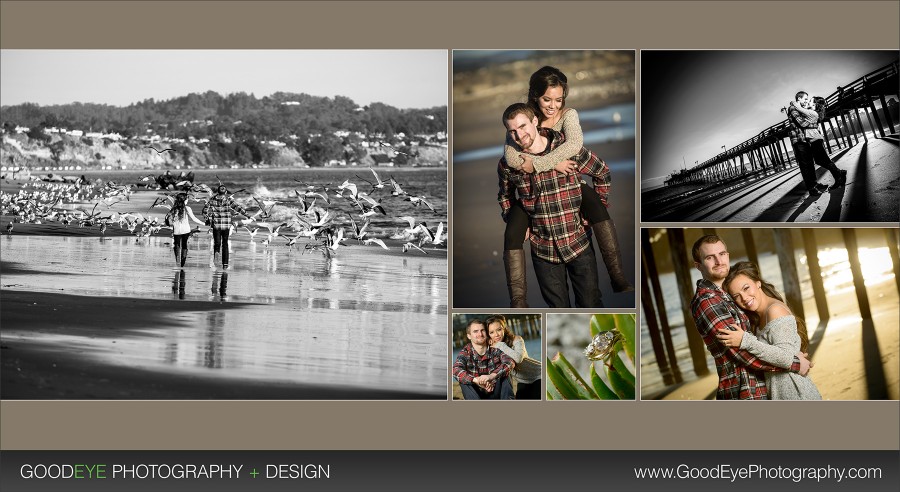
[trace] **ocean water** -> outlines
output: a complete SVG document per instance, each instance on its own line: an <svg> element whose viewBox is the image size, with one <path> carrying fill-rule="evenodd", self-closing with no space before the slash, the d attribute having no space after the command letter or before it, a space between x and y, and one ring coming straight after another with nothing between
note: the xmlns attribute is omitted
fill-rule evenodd
<svg viewBox="0 0 900 492"><path fill-rule="evenodd" d="M321 199L316 199L316 205L326 207L333 213L338 224L349 226L348 214L353 214L355 222L360 223L359 210L350 200L337 197L338 188L346 179L357 185L358 191L368 193L374 200L380 200L387 214L371 216L370 232L377 237L393 234L409 226L397 217L412 216L419 222L425 221L433 230L441 221L447 226L447 168L402 168L380 167L372 168L384 182L393 176L407 193L417 197L424 196L436 211L433 212L424 205L415 206L413 202L391 195L390 184L375 191L365 180L375 182L373 171L366 167L334 167L332 168L241 169L195 170L195 183L203 183L213 187L220 181L232 191L247 189L234 197L244 207L258 208L251 195L278 202L272 213L274 221L290 220L299 211L295 190L305 191L307 186L312 186L312 190L327 196L331 202L325 205ZM112 180L120 184L137 183L139 178L147 174L159 174L164 171L93 171L84 173L89 180L101 179L105 181ZM306 204L312 203L312 198L306 198Z"/></svg>
<svg viewBox="0 0 900 492"><path fill-rule="evenodd" d="M584 127L584 146L612 141L620 141L635 138L635 108L633 104L618 104L610 106L578 112L579 119ZM484 148L454 153L453 158L454 165L461 164L491 158L499 159L503 154L503 142ZM634 163L621 163L622 166L630 165L633 171ZM613 163L607 163L612 167Z"/></svg>

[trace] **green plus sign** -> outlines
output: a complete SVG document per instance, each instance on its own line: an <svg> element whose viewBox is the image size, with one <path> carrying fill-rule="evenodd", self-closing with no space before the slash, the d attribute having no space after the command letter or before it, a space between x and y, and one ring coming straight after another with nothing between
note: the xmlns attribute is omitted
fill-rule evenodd
<svg viewBox="0 0 900 492"><path fill-rule="evenodd" d="M259 473L254 467L253 470L250 474L253 478L257 478L256 477Z"/></svg>

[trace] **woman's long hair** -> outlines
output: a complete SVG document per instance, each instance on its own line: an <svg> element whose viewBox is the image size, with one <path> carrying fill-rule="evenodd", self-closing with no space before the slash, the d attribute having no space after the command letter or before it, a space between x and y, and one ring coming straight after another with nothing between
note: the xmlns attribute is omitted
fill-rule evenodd
<svg viewBox="0 0 900 492"><path fill-rule="evenodd" d="M490 325L494 323L498 323L503 330L503 338L501 339L507 346L512 347L514 341L516 337L515 335L508 326L505 316L501 315L492 315L485 320L485 324L489 330Z"/></svg>
<svg viewBox="0 0 900 492"><path fill-rule="evenodd" d="M171 209L171 216L177 220L181 220L185 217L186 211L186 202L188 197L186 193L179 193L175 198L174 203Z"/></svg>
<svg viewBox="0 0 900 492"><path fill-rule="evenodd" d="M738 275L744 275L754 282L760 282L760 288L768 297L776 299L786 305L785 301L772 284L766 281L762 278L757 265L749 261L740 261L730 268L729 273L723 281L722 285L726 289ZM807 331L805 323L800 317L795 316L797 323L797 331L801 341L801 352L807 352L809 343ZM749 311L745 311L751 323L751 329L754 334L759 333L761 321L759 315L755 312Z"/></svg>
<svg viewBox="0 0 900 492"><path fill-rule="evenodd" d="M549 66L545 66L532 74L529 81L529 89L527 99L527 103L533 110L541 122L545 119L538 103L538 99L545 94L549 87L561 87L563 91L563 103L559 110L565 109L565 100L568 94L567 77L559 69Z"/></svg>

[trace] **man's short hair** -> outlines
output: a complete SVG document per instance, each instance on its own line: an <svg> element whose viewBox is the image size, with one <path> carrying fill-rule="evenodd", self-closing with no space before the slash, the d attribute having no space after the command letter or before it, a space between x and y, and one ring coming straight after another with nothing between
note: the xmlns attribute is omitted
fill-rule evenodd
<svg viewBox="0 0 900 492"><path fill-rule="evenodd" d="M700 247L704 244L714 244L720 242L727 247L724 241L718 236L714 234L708 234L701 237L693 244L692 249L692 255L694 262L701 263L700 252Z"/></svg>
<svg viewBox="0 0 900 492"><path fill-rule="evenodd" d="M804 91L800 91L795 94L795 101L799 101L800 98L804 96L808 95L808 93Z"/></svg>
<svg viewBox="0 0 900 492"><path fill-rule="evenodd" d="M506 126L506 122L513 119L520 114L524 114L530 121L537 117L533 109L527 103L515 103L506 108L503 114L502 122L505 128Z"/></svg>
<svg viewBox="0 0 900 492"><path fill-rule="evenodd" d="M471 327L476 324L480 324L481 325L485 328L487 328L487 326L483 320L479 318L476 318L471 320L468 324L466 328L466 333L467 335L471 334Z"/></svg>

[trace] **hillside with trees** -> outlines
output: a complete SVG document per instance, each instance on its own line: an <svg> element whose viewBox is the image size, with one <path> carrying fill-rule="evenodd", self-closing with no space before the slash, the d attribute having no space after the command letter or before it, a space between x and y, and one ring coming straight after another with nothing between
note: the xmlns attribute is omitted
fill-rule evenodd
<svg viewBox="0 0 900 492"><path fill-rule="evenodd" d="M161 101L149 99L123 107L88 103L45 106L29 103L0 107L3 134L19 135L16 146L4 141L4 151L32 149L20 158L11 155L5 165L18 164L32 156L48 156L38 160L57 164L73 160L93 167L102 163L111 145L115 146L117 167L142 167L140 150L145 145L158 143L175 150L174 155L166 156L168 166L193 167L302 164L307 165L326 165L330 162L380 164L375 154L386 154L389 161L397 165L446 165L447 106L421 109L401 109L380 103L360 106L346 96L327 97L281 92L260 98L244 93L235 93L224 96L212 91ZM443 148L443 158L432 159L428 147ZM135 156L123 158L122 153L137 152Z"/></svg>

